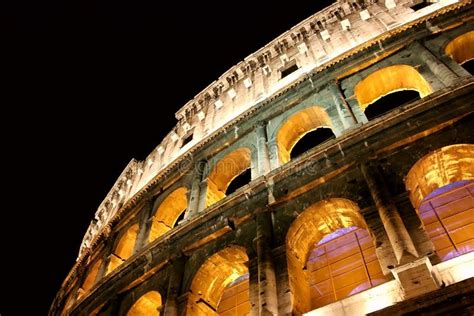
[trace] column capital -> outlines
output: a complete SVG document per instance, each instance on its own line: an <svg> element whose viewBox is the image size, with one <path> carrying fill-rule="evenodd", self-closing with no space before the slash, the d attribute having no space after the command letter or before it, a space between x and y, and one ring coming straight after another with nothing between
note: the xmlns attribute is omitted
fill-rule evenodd
<svg viewBox="0 0 474 316"><path fill-rule="evenodd" d="M262 120L258 121L255 125L255 130L263 128L267 128L266 127L268 123L268 122L264 120Z"/></svg>

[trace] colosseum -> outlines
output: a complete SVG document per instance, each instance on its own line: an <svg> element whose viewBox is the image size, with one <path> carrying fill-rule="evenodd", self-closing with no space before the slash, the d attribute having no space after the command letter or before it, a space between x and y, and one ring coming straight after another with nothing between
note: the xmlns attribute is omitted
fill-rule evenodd
<svg viewBox="0 0 474 316"><path fill-rule="evenodd" d="M372 0L340 0L304 20L227 71L176 112L177 123L145 161L130 161L96 212L84 237L76 262L65 279L51 307L49 315L308 315L474 315L474 113L473 90L474 30L472 1Z"/></svg>

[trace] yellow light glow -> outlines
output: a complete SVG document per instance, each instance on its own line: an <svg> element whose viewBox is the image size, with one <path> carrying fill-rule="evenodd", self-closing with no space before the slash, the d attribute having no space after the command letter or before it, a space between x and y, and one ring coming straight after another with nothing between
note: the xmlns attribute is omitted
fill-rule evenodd
<svg viewBox="0 0 474 316"><path fill-rule="evenodd" d="M162 305L162 301L161 296L157 291L150 291L139 298L133 305L128 312L126 316L159 316L160 312L159 311Z"/></svg>
<svg viewBox="0 0 474 316"><path fill-rule="evenodd" d="M346 199L340 198L334 198L319 202L310 206L295 219L288 231L286 241L287 251L297 258L301 266L304 266L308 258L309 253L315 244L325 236L339 229L355 226L361 228L367 228L366 224L359 212L359 208L356 203Z"/></svg>
<svg viewBox="0 0 474 316"><path fill-rule="evenodd" d="M107 275L111 272L113 271L124 262L124 260L112 254L109 258L109 263L105 274Z"/></svg>
<svg viewBox="0 0 474 316"><path fill-rule="evenodd" d="M314 106L303 110L291 116L278 131L277 140L279 155L279 157L281 164L287 163L290 159L290 154L293 147L304 135L320 127L331 127L332 125L331 121L325 110L318 106Z"/></svg>
<svg viewBox="0 0 474 316"><path fill-rule="evenodd" d="M95 284L97 280L97 276L102 263L102 259L101 261L100 259L94 263L89 269L87 276L84 281L82 287L85 292L87 292Z"/></svg>
<svg viewBox="0 0 474 316"><path fill-rule="evenodd" d="M69 310L74 304L74 293L70 293L67 298L65 303L64 308L61 313L60 315L62 316L66 316L69 315Z"/></svg>
<svg viewBox="0 0 474 316"><path fill-rule="evenodd" d="M445 50L445 54L454 60L459 64L461 64L467 61L474 59L474 31L470 31L458 37L453 40L446 46Z"/></svg>
<svg viewBox="0 0 474 316"><path fill-rule="evenodd" d="M243 172L251 167L251 153L249 148L240 148L227 155L218 162L208 177L208 185L206 197L206 205L207 207L226 197L225 193L232 180Z"/></svg>
<svg viewBox="0 0 474 316"><path fill-rule="evenodd" d="M231 246L222 250L208 258L198 271L194 277L191 286L191 295L188 301L187 315L205 315L209 314L216 315L216 311L225 289L230 284L242 276L248 273L248 269L245 263L249 260L244 247L237 246ZM199 306L199 300L204 300L208 305L212 307L214 311L210 310L206 312L202 310L206 307Z"/></svg>
<svg viewBox="0 0 474 316"><path fill-rule="evenodd" d="M425 197L426 197L432 192L437 189L452 183L463 180L470 180L474 179L474 145L468 144L458 144L441 148L423 157L415 163L408 173L405 181L406 189L408 190L412 203L417 210Z"/></svg>
<svg viewBox="0 0 474 316"><path fill-rule="evenodd" d="M433 91L428 83L414 67L406 65L395 65L393 66L386 67L372 73L358 83L355 88L354 92L360 107L364 111L372 103L384 96L393 92L405 90L414 90L418 92L421 98L425 97Z"/></svg>
<svg viewBox="0 0 474 316"><path fill-rule="evenodd" d="M182 187L177 189L168 195L162 202L158 208L153 219L151 230L150 229L149 242L154 240L167 232L173 228L176 224L177 220L182 213L187 207L187 188Z"/></svg>
<svg viewBox="0 0 474 316"><path fill-rule="evenodd" d="M307 284L308 277L306 274L306 263L311 250L323 237L339 229L355 226L361 228L367 228L366 224L360 213L357 204L349 200L341 198L335 198L321 201L312 205L303 211L293 222L288 231L286 239L288 269L290 285L290 289L293 296L293 309L294 313L299 314L311 310L311 299L310 288Z"/></svg>
<svg viewBox="0 0 474 316"><path fill-rule="evenodd" d="M110 259L109 266L108 264L106 275L112 271L120 265L133 254L134 249L137 236L139 229L139 224L135 224L129 228L121 237Z"/></svg>

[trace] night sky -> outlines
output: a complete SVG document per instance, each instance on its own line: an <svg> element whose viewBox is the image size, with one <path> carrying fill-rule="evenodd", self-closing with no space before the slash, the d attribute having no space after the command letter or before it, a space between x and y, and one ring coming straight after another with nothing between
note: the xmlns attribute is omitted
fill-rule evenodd
<svg viewBox="0 0 474 316"><path fill-rule="evenodd" d="M21 4L0 11L1 47L3 55L0 72L2 79L2 159L7 188L3 195L2 216L2 264L1 291L8 293L0 302L0 315L46 315L55 294L75 261L81 241L97 208L131 158L142 160L156 147L176 122L173 114L195 95L235 64L331 1L296 0L283 4L273 1L244 1L211 3L192 1L150 2L130 1L113 1L50 2L36 1L31 5ZM15 303L21 296L22 304Z"/></svg>

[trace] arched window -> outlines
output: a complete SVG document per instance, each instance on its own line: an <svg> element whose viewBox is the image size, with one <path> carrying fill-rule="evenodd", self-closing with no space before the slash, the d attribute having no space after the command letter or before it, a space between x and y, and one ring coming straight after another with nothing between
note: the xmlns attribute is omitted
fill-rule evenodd
<svg viewBox="0 0 474 316"><path fill-rule="evenodd" d="M474 74L474 31L471 31L457 37L448 44L445 49L445 54L451 58L457 63L465 68L470 74Z"/></svg>
<svg viewBox="0 0 474 316"><path fill-rule="evenodd" d="M300 111L288 118L279 130L277 136L278 151L281 164L287 163L291 158L308 150L331 138L335 137L331 129L332 123L326 111L320 107L314 106ZM298 145L301 140L301 149ZM296 148L296 153L292 153Z"/></svg>
<svg viewBox="0 0 474 316"><path fill-rule="evenodd" d="M109 264L107 268L106 274L107 274L114 270L132 255L133 253L139 228L139 224L135 224L126 230L127 231L120 237L119 241L116 246L114 251L109 258L110 259Z"/></svg>
<svg viewBox="0 0 474 316"><path fill-rule="evenodd" d="M423 157L415 163L408 173L405 181L406 187L409 192L412 203L416 209L428 235L432 241L439 257L443 261L474 250L474 145L460 144L443 147Z"/></svg>
<svg viewBox="0 0 474 316"><path fill-rule="evenodd" d="M431 93L432 89L428 83L414 67L407 65L395 65L380 69L372 73L358 83L354 88L354 92L360 107L365 113L369 120L406 103L418 98L422 98ZM397 94L391 97L390 94ZM408 92L413 90L415 93Z"/></svg>
<svg viewBox="0 0 474 316"><path fill-rule="evenodd" d="M321 201L309 207L299 215L291 225L286 238L287 254L290 289L294 299L293 311L297 314L304 313L362 291L386 281L375 253L374 242L360 213L357 205L348 199L335 198Z"/></svg>
<svg viewBox="0 0 474 316"><path fill-rule="evenodd" d="M207 179L208 184L206 198L206 206L209 206L224 198L226 196L226 192L230 194L227 190L230 185L234 191L239 188L231 183L235 180L238 181L239 187L247 184L250 180L249 176L238 178L238 176L251 169L251 153L249 148L240 148L227 155L218 162L209 175Z"/></svg>
<svg viewBox="0 0 474 316"><path fill-rule="evenodd" d="M162 201L157 210L153 218L152 224L149 236L149 243L164 234L170 230L176 225L178 220L184 213L187 207L187 189L183 187L177 189L171 193Z"/></svg>
<svg viewBox="0 0 474 316"><path fill-rule="evenodd" d="M187 311L186 315L190 316L215 315L246 315L250 312L248 270L246 264L248 257L244 248L237 246L230 246L216 253L207 259L195 275L192 282L188 299Z"/></svg>
<svg viewBox="0 0 474 316"><path fill-rule="evenodd" d="M127 316L159 316L162 306L162 301L160 293L156 291L150 291L139 298L127 312Z"/></svg>
<svg viewBox="0 0 474 316"><path fill-rule="evenodd" d="M82 288L85 292L89 291L92 287L97 281L98 275L98 273L102 264L102 260L98 259L89 269L87 275L83 283Z"/></svg>

